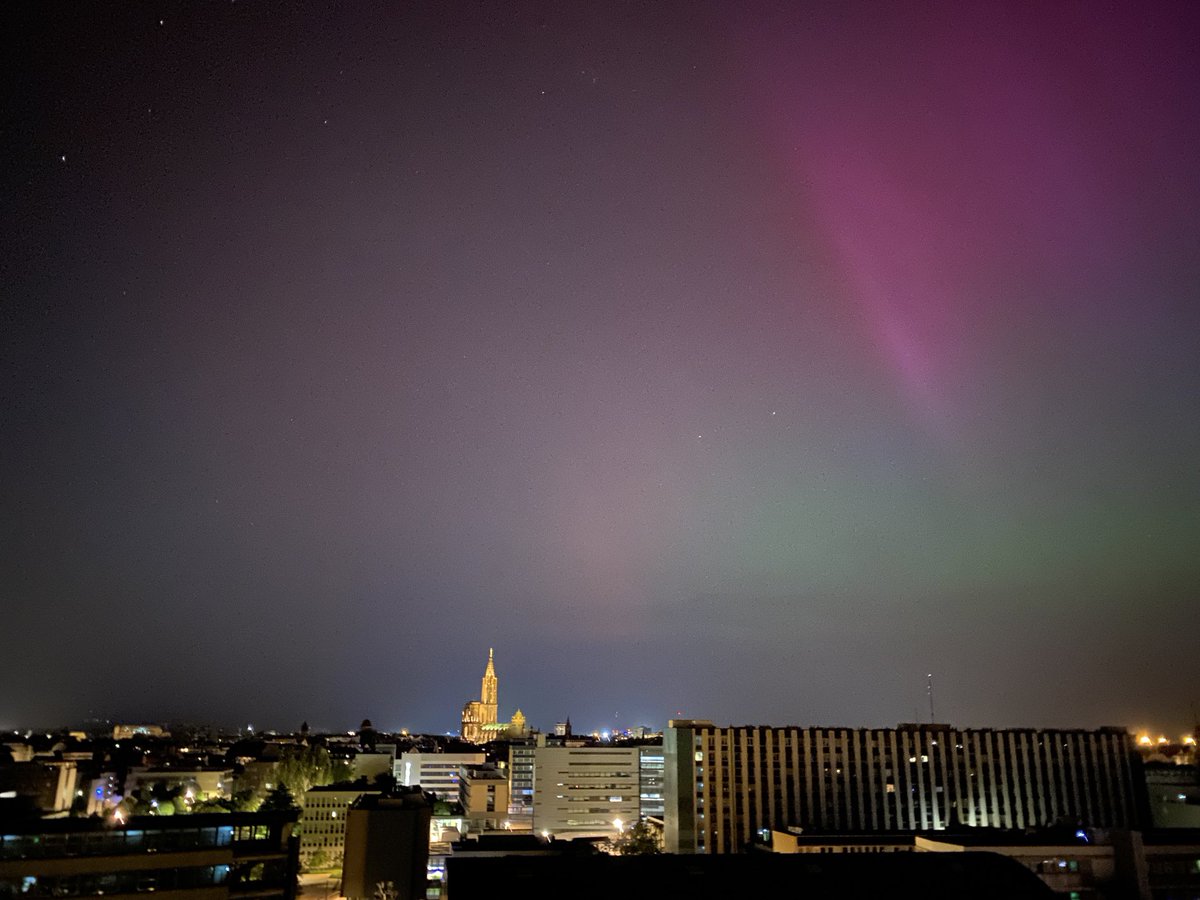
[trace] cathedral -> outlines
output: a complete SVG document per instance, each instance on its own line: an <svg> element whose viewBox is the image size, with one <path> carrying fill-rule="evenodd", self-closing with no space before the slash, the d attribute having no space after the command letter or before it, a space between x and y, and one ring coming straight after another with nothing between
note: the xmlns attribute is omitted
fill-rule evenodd
<svg viewBox="0 0 1200 900"><path fill-rule="evenodd" d="M519 708L509 722L500 722L498 715L498 680L495 673L493 651L489 648L489 656L482 682L480 699L469 701L463 708L461 722L461 733L464 740L478 745L497 739L525 737L528 733L527 720Z"/></svg>
<svg viewBox="0 0 1200 900"><path fill-rule="evenodd" d="M488 725L495 725L498 720L498 680L495 673L493 654L493 650L489 648L489 657L483 678L480 699L470 701L464 706L462 714L462 736L464 740L478 744L483 743L490 738L485 736L484 727Z"/></svg>

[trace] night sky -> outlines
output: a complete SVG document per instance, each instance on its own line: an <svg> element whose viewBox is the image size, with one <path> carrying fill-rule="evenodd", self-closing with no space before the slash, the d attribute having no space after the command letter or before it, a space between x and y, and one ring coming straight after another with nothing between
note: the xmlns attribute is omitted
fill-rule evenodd
<svg viewBox="0 0 1200 900"><path fill-rule="evenodd" d="M965 726L1143 726L1182 734L1200 693L1200 5L1132 3L299 3L24 3L4 12L0 201L0 728L103 717L347 729L367 715L381 728L452 731L494 645L504 717L519 706L539 728L570 714L577 729L662 723L678 713L728 723L887 725L929 717L925 675L934 673L936 718Z"/></svg>

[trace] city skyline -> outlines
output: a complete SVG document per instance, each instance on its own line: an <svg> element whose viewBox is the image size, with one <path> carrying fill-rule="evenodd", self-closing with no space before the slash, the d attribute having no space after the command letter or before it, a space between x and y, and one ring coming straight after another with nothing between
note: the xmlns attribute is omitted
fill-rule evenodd
<svg viewBox="0 0 1200 900"><path fill-rule="evenodd" d="M162 3L143 5L37 3L6 11L6 58L18 84L0 131L10 160L0 173L0 729L109 715L251 722L282 728L301 721L455 730L489 645L529 722L660 724L677 715L722 721L883 726L927 717L926 675L934 673L937 719L965 727L1151 727L1173 736L1191 729L1200 695L1193 661L1200 532L1200 165L1200 7L1168 4L1009 8L936 3L466 5Z"/></svg>
<svg viewBox="0 0 1200 900"><path fill-rule="evenodd" d="M99 726L100 733L119 723L176 724L186 728L213 729L227 733L244 732L258 734L300 734L300 725L272 721L270 716L243 725L230 719L186 720L171 713L134 717L90 712L87 718L53 722L23 722L10 729L15 733L26 731L58 730L74 726ZM962 723L934 714L933 697L929 695L931 676L926 677L926 700L929 706L924 710L914 706L911 718L897 717L896 722L797 722L761 721L753 724L767 727L852 728L888 728L906 724L947 726L951 728L1014 729L1070 729L1078 727L1067 723L1046 722L1035 726L1018 723ZM388 720L348 713L339 720L328 722L303 720L304 731L316 734L356 734L360 724L369 721L380 732L394 734L418 734L465 737L464 729L441 730L440 724L416 726L405 720ZM574 733L587 736L615 737L642 727L650 727L662 732L670 719L720 722L702 714L689 715L677 710L662 721L621 719L620 713L586 723L575 720ZM1117 723L1090 727L1125 728L1140 744L1163 743L1182 745L1194 742L1200 721L1193 719L1178 733L1155 722ZM541 718L530 725L533 730L551 733L559 723L572 721L570 711ZM494 648L489 648L482 694L486 695L489 678L495 692ZM456 724L466 724L466 711L464 707ZM731 727L735 721L749 725L735 716L724 723ZM499 716L507 713L504 704L499 704ZM470 700L465 707L474 706L481 701ZM514 704L511 710L520 711Z"/></svg>

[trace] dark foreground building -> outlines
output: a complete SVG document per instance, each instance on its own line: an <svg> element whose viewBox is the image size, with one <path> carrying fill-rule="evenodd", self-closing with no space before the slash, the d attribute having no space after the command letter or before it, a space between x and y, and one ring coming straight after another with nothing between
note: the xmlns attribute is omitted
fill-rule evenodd
<svg viewBox="0 0 1200 900"><path fill-rule="evenodd" d="M539 856L449 859L447 863L447 893L450 900L489 900L536 897L556 888L574 900L609 900L620 896L725 900L739 897L772 898L804 898L808 900L875 900L920 897L924 900L1017 900L1057 896L1021 864L995 854L966 852L950 854L882 854L863 856L788 857L762 853L705 857L664 855L633 857L594 856L586 857Z"/></svg>
<svg viewBox="0 0 1200 900"><path fill-rule="evenodd" d="M368 900L375 897L378 885L390 885L396 892L396 900L422 900L426 896L429 841L433 796L424 794L420 788L401 788L394 793L385 795L364 795L352 804L347 814L342 882L343 895L351 900Z"/></svg>
<svg viewBox="0 0 1200 900"><path fill-rule="evenodd" d="M109 819L0 819L0 900L105 896L107 900L151 893L159 900L294 900L298 869L298 842L292 833L297 817L296 812L268 812L134 817L122 824Z"/></svg>
<svg viewBox="0 0 1200 900"><path fill-rule="evenodd" d="M753 726L719 727L702 720L671 720L664 736L665 850L678 854L738 853L765 832L799 827L806 833L855 833L924 832L966 828L1028 829L1060 825L1137 830L1148 825L1149 811L1141 762L1130 735L1123 730L956 729L946 725L903 725L893 729L867 729Z"/></svg>

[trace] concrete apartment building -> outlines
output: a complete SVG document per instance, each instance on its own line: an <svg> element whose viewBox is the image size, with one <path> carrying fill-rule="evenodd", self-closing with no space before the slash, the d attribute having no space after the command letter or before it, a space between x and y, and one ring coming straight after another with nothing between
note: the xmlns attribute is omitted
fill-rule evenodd
<svg viewBox="0 0 1200 900"><path fill-rule="evenodd" d="M345 846L346 818L350 806L361 797L379 795L381 791L341 784L315 787L305 792L302 799L300 855L306 865L313 865L323 857L327 864L337 867L342 862Z"/></svg>
<svg viewBox="0 0 1200 900"><path fill-rule="evenodd" d="M492 764L462 768L459 799L463 809L463 817L470 832L482 832L505 829L509 826L508 816L509 802L509 774Z"/></svg>
<svg viewBox="0 0 1200 900"><path fill-rule="evenodd" d="M912 725L889 729L810 728L753 726L717 727L704 720L672 720L664 742L665 850L676 853L736 853L763 832L798 827L826 832L857 833L943 830L955 826L1026 829L1066 822L1106 828L1140 828L1149 818L1141 766L1130 736L1122 730L955 729L945 725Z"/></svg>

